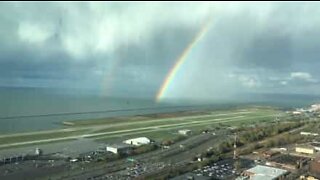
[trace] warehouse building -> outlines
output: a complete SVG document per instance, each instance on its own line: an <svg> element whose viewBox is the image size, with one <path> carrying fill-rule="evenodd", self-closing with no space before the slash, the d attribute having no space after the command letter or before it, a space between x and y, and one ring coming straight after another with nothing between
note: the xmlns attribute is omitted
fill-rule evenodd
<svg viewBox="0 0 320 180"><path fill-rule="evenodd" d="M318 133L306 132L300 132L300 135L311 136L318 136L319 134Z"/></svg>
<svg viewBox="0 0 320 180"><path fill-rule="evenodd" d="M304 146L302 147L296 147L295 150L297 153L308 154L314 154L315 152L314 148L311 146Z"/></svg>
<svg viewBox="0 0 320 180"><path fill-rule="evenodd" d="M254 167L243 172L243 176L249 177L249 179L254 180L275 180L283 178L288 174L288 171L283 169L276 168L267 166L258 165Z"/></svg>
<svg viewBox="0 0 320 180"><path fill-rule="evenodd" d="M140 137L138 138L130 139L123 141L123 143L131 145L138 146L149 144L151 143L151 140L145 137Z"/></svg>
<svg viewBox="0 0 320 180"><path fill-rule="evenodd" d="M268 161L267 160L266 165L271 166L283 168L289 170L294 170L302 167L307 164L307 162L311 159L305 157L297 156L286 154L282 154L277 156L276 156L272 158Z"/></svg>
<svg viewBox="0 0 320 180"><path fill-rule="evenodd" d="M111 145L107 145L106 147L106 151L108 152L111 152L115 154L130 154L132 152L133 148L131 145L125 144L115 144Z"/></svg>

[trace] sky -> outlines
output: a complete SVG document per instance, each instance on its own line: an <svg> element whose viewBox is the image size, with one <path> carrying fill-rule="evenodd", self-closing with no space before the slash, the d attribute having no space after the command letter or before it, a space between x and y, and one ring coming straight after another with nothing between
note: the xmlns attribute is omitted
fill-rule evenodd
<svg viewBox="0 0 320 180"><path fill-rule="evenodd" d="M60 89L70 89L74 92L89 92L104 96L146 97L155 98L169 72L206 21L210 21L208 30L188 53L166 90L163 99L212 100L219 98L232 98L244 93L248 94L271 93L302 94L319 95L320 82L320 53L320 4L315 2L209 2L0 2L0 87L26 87Z"/></svg>

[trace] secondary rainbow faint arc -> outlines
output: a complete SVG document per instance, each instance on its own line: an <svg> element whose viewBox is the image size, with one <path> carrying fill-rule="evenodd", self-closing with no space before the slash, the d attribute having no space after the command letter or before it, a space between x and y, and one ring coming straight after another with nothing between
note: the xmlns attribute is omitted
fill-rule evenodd
<svg viewBox="0 0 320 180"><path fill-rule="evenodd" d="M210 17L196 34L192 40L183 51L177 59L175 63L172 67L167 75L158 91L157 95L156 96L156 102L158 102L162 99L166 92L169 86L173 80L181 66L186 61L187 57L196 44L197 44L208 31L209 27L211 23L211 19Z"/></svg>

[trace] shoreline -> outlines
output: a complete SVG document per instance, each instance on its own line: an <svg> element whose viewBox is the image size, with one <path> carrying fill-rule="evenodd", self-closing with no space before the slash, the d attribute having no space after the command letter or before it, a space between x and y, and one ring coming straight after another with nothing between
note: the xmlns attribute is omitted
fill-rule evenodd
<svg viewBox="0 0 320 180"><path fill-rule="evenodd" d="M122 117L121 121L112 122L108 119L104 119L101 121L95 121L91 122L90 120L84 121L87 124L68 126L62 126L62 128L54 130L19 133L0 135L0 147L4 148L8 147L10 148L21 145L31 145L58 141L62 140L87 139L100 139L107 136L112 136L117 137L129 133L138 134L142 131L159 131L164 132L172 129L189 128L200 126L206 127L208 125L217 125L223 123L232 124L243 121L248 122L252 120L255 121L259 121L266 118L272 120L275 112L279 111L269 107L253 107L251 108L232 109L216 111L194 111L169 113L144 116L144 118L137 118L136 116L126 117Z"/></svg>
<svg viewBox="0 0 320 180"><path fill-rule="evenodd" d="M109 112L109 114L83 114L71 117L71 115L63 116L57 116L57 115L45 117L41 116L39 117L35 116L23 118L4 119L0 119L0 135L3 134L21 133L28 132L41 131L56 130L62 127L64 122L68 125L73 125L69 123L81 122L90 120L91 121L99 120L104 119L124 119L122 118L131 119L134 117L138 118L145 117L149 118L150 117L162 116L165 114L170 114L177 115L182 113L195 111L199 112L204 111L211 111L222 110L235 109L241 107L251 107L260 106L262 105L248 104L247 103L242 105L238 104L229 105L231 104L217 105L219 106L213 105L189 106L175 106L165 107L166 109L153 108L143 111L139 111L139 109L135 108L135 111L121 111L121 114L117 113ZM181 107L185 107L187 109L181 109Z"/></svg>

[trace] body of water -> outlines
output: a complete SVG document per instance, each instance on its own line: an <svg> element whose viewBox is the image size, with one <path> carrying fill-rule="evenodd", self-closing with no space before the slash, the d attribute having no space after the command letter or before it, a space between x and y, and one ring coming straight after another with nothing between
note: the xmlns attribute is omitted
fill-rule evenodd
<svg viewBox="0 0 320 180"><path fill-rule="evenodd" d="M26 132L29 131L46 130L60 128L63 121L74 120L95 119L109 117L159 113L164 112L173 112L189 110L198 110L206 108L214 109L225 108L250 104L265 105L275 105L281 107L287 107L304 106L317 100L313 97L304 97L296 98L290 97L264 96L254 97L255 101L249 98L253 96L243 97L239 97L237 100L225 102L214 102L205 104L193 103L155 103L151 98L150 100L129 98L113 98L84 95L79 96L58 94L42 89L22 88L4 88L0 90L0 133Z"/></svg>

